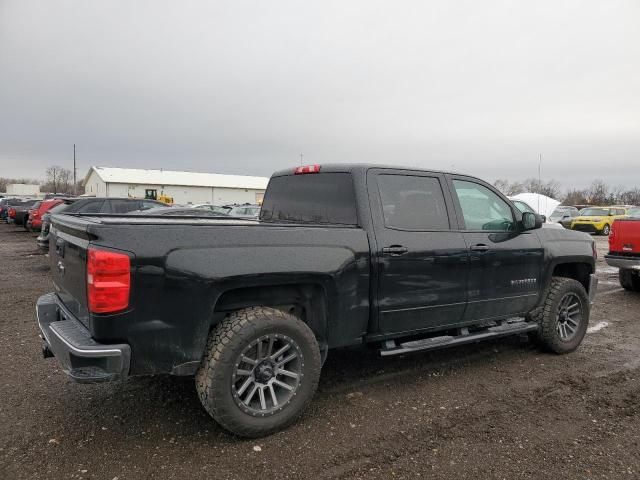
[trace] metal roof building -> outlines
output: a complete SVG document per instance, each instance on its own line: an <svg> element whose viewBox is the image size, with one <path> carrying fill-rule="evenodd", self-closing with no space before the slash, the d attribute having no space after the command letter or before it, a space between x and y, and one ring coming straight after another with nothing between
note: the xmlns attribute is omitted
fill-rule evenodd
<svg viewBox="0 0 640 480"><path fill-rule="evenodd" d="M239 203L254 203L261 202L269 179L264 177L249 176L148 169L138 169L103 167L92 166L84 179L85 194L97 196L144 198L147 191L154 191L158 196L163 195L173 197L175 203L185 204L190 203L210 203L216 205Z"/></svg>

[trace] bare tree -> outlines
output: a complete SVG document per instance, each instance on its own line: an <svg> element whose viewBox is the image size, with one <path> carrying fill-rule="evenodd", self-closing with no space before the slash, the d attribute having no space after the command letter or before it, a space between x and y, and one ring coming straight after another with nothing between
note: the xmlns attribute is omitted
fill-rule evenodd
<svg viewBox="0 0 640 480"><path fill-rule="evenodd" d="M50 191L53 193L67 193L71 191L71 184L72 172L69 170L59 166L54 165L46 169L46 182L42 186L43 191Z"/></svg>
<svg viewBox="0 0 640 480"><path fill-rule="evenodd" d="M534 178L528 178L523 183L524 190L528 192L535 193L547 196L552 198L556 198L560 197L561 193L560 184L554 180L550 180L545 182Z"/></svg>
<svg viewBox="0 0 640 480"><path fill-rule="evenodd" d="M605 205L609 203L611 199L610 197L609 188L605 182L601 180L596 180L592 182L592 183L587 192L590 205Z"/></svg>
<svg viewBox="0 0 640 480"><path fill-rule="evenodd" d="M524 192L525 190L522 184L517 182L510 182L509 180L501 179L497 179L493 185L504 194L508 196L519 194Z"/></svg>

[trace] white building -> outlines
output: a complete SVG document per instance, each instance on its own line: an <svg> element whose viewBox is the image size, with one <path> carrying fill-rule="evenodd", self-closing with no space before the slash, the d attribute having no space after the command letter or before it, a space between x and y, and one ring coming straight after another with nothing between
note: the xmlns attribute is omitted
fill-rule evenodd
<svg viewBox="0 0 640 480"><path fill-rule="evenodd" d="M104 197L121 197L144 198L148 190L154 190L157 196L165 195L173 198L175 203L184 204L210 203L214 205L220 205L238 203L261 203L269 178L261 177L161 170L101 167L90 167L84 181L85 195Z"/></svg>
<svg viewBox="0 0 640 480"><path fill-rule="evenodd" d="M32 184L7 184L6 194L10 196L40 196L40 186Z"/></svg>

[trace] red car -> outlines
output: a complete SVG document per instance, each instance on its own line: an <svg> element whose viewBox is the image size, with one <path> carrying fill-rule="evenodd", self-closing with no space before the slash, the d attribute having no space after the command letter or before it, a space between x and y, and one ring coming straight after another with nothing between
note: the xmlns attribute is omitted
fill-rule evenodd
<svg viewBox="0 0 640 480"><path fill-rule="evenodd" d="M63 200L59 198L53 198L55 199L44 200L35 205L33 209L29 210L29 216L27 222L25 222L25 227L27 230L38 231L42 228L42 218L47 211L63 202Z"/></svg>
<svg viewBox="0 0 640 480"><path fill-rule="evenodd" d="M621 285L626 289L632 291L640 292L640 208L631 208L628 212L629 218L618 219L613 222L609 238L609 252L605 257L606 262L611 266L619 268L619 277Z"/></svg>

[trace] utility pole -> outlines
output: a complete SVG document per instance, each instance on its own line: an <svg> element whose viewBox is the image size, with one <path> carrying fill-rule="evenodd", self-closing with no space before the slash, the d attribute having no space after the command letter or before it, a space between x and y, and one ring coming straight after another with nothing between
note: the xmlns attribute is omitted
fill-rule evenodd
<svg viewBox="0 0 640 480"><path fill-rule="evenodd" d="M76 146L74 143L73 148L73 178L74 192L74 196L77 196L77 192L76 169Z"/></svg>
<svg viewBox="0 0 640 480"><path fill-rule="evenodd" d="M300 165L303 166L303 155L301 152L300 157Z"/></svg>

